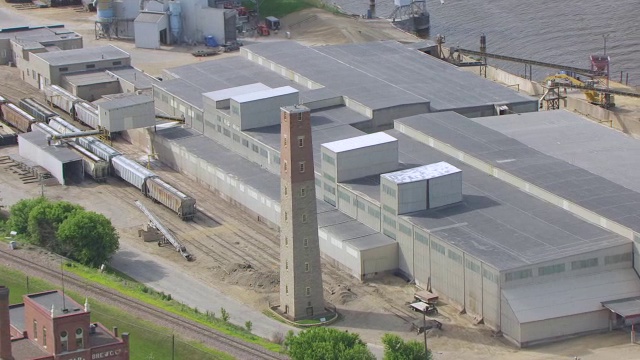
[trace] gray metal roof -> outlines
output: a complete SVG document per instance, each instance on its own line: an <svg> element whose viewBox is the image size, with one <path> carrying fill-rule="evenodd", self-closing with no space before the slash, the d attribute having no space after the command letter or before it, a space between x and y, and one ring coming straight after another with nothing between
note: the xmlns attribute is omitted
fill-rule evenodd
<svg viewBox="0 0 640 360"><path fill-rule="evenodd" d="M141 89L147 89L152 87L152 84L161 82L159 80L135 68L131 67L122 67L124 68L110 69L105 72L112 74L118 78L133 84L136 88Z"/></svg>
<svg viewBox="0 0 640 360"><path fill-rule="evenodd" d="M200 134L196 131L191 129L175 128L168 128L170 129L158 130L157 135L170 139L178 145L183 146L192 154L211 163L225 172L233 176L238 180L255 189L267 197L279 203L280 195L280 177L263 169L258 165L244 158L216 142Z"/></svg>
<svg viewBox="0 0 640 360"><path fill-rule="evenodd" d="M632 297L602 302L602 306L603 306L620 315L626 318L640 317L640 296L635 296L637 297Z"/></svg>
<svg viewBox="0 0 640 360"><path fill-rule="evenodd" d="M204 108L202 94L208 92L222 90L239 86L252 84L259 82L273 88L285 86L290 86L302 92L308 90L303 86L299 85L284 77L242 57L231 57L226 58L199 62L195 64L186 65L166 70L164 71L173 79L160 82L157 86L193 105L200 109Z"/></svg>
<svg viewBox="0 0 640 360"><path fill-rule="evenodd" d="M114 82L118 82L118 80L110 75L104 71L95 71L93 72L86 72L75 74L67 74L62 76L71 84L77 86L81 86L97 84L102 84Z"/></svg>
<svg viewBox="0 0 640 360"><path fill-rule="evenodd" d="M562 209L525 193L499 180L419 142L396 130L391 130L386 132L399 139L400 161L405 164L428 164L444 160L463 171L463 202L448 206L409 214L402 217L407 220L430 231L434 235L491 265L500 270L506 270L583 253L622 244L629 244L628 239L582 220Z"/></svg>
<svg viewBox="0 0 640 360"><path fill-rule="evenodd" d="M58 291L51 291L27 295L29 299L30 299L40 306L45 312L49 312L53 309L55 317L77 313L84 313L84 307L79 304L74 300ZM66 308L66 312L62 311Z"/></svg>
<svg viewBox="0 0 640 360"><path fill-rule="evenodd" d="M24 312L25 308L23 303L19 304L11 305L9 309L10 321L11 325L18 329L21 332L25 330L24 317Z"/></svg>
<svg viewBox="0 0 640 360"><path fill-rule="evenodd" d="M77 161L81 161L82 160L81 156L77 153L71 150L65 146L49 146L46 137L47 135L39 131L35 131L33 132L23 133L18 135L19 137L18 141L26 141L35 145L43 149L43 150L51 155L62 163L65 163Z"/></svg>
<svg viewBox="0 0 640 360"><path fill-rule="evenodd" d="M63 28L54 28L36 27L34 28L29 28L18 31L4 31L0 31L0 39L12 39L30 41L41 42L67 39L80 38L80 35L70 30Z"/></svg>
<svg viewBox="0 0 640 360"><path fill-rule="evenodd" d="M48 63L52 66L70 65L109 60L114 60L129 59L130 55L124 51L112 45L105 46L84 48L62 51L32 54L31 56L39 57Z"/></svg>
<svg viewBox="0 0 640 360"><path fill-rule="evenodd" d="M135 18L134 22L143 23L158 23L163 17L167 16L166 14L162 13L144 12L140 12L138 16Z"/></svg>
<svg viewBox="0 0 640 360"><path fill-rule="evenodd" d="M584 118L574 113L564 110L558 110L471 119L472 121L499 132L543 153L577 166L627 188L640 193L640 140L631 137L619 131Z"/></svg>
<svg viewBox="0 0 640 360"><path fill-rule="evenodd" d="M397 122L422 132L546 190L640 233L640 186L637 182L640 177L639 163L637 156L639 150L638 141L616 133L612 130L559 112L550 114L542 113L537 116L521 114L510 118L514 121L502 124L502 120L492 119L487 123L497 127L505 125L505 132L518 133L517 137L540 149L539 151L515 139L482 125L484 120L475 121L452 112L425 114L399 120ZM525 119L519 126L520 118Z"/></svg>
<svg viewBox="0 0 640 360"><path fill-rule="evenodd" d="M321 213L318 214L318 227L324 231L330 236L332 240L336 240L347 244L360 251L371 249L396 243L396 241L357 221L334 208L334 210Z"/></svg>
<svg viewBox="0 0 640 360"><path fill-rule="evenodd" d="M514 288L503 289L502 292L520 324L586 313L603 310L603 304L610 300L625 298L632 296L640 296L640 282L633 269L620 269L616 270L572 276L561 277L553 280Z"/></svg>
<svg viewBox="0 0 640 360"><path fill-rule="evenodd" d="M247 46L247 50L270 60L355 100L373 109L378 109L405 104L430 102L433 110L459 109L496 103L516 103L538 101L530 97L519 94L514 91L465 71L445 62L412 49L395 41L367 42L368 43L313 47L309 47L290 41L260 43Z"/></svg>
<svg viewBox="0 0 640 360"><path fill-rule="evenodd" d="M145 104L153 102L153 98L148 95L142 95L134 94L128 93L130 94L123 94L123 96L113 97L109 100L107 100L96 103L100 110L110 110Z"/></svg>
<svg viewBox="0 0 640 360"><path fill-rule="evenodd" d="M365 117L344 106L335 107L311 112L312 142L314 153L314 163L317 170L320 170L321 160L321 144L332 141L350 138L366 134L347 124L356 123L367 119ZM280 124L271 126L248 130L244 131L244 133L269 146L279 151L280 147Z"/></svg>

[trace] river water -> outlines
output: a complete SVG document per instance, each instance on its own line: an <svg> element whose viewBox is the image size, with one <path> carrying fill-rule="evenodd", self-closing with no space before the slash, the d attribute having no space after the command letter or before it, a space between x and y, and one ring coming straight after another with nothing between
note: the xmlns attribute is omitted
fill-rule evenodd
<svg viewBox="0 0 640 360"><path fill-rule="evenodd" d="M487 52L553 63L586 68L590 67L589 56L593 54L602 54L604 50L604 35L608 34L606 48L607 53L611 58L611 79L619 81L622 70L624 83L628 72L630 85L640 86L640 0L539 0L535 1L513 0L444 0L444 5L438 0L427 0L427 8L431 16L430 38L434 39L438 33L446 37L446 46L457 46L479 51L480 36L483 32L487 37ZM365 14L369 4L369 0L327 0L343 8L346 13ZM489 63L516 74L524 74L524 64L498 62L489 58ZM376 9L378 17L386 17L394 10L393 0L377 0ZM533 67L534 80L557 72L556 70Z"/></svg>

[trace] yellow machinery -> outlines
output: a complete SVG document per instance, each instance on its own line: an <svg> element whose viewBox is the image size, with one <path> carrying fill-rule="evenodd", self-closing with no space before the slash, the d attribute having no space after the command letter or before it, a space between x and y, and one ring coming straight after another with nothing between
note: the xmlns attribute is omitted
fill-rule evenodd
<svg viewBox="0 0 640 360"><path fill-rule="evenodd" d="M547 77L545 80L546 83L552 82L556 84L560 87L564 85L574 85L572 86L566 86L569 87L582 89L587 99L591 103L595 103L599 104L601 102L597 91L588 89L593 86L585 84L585 83L575 78L565 74L557 74Z"/></svg>

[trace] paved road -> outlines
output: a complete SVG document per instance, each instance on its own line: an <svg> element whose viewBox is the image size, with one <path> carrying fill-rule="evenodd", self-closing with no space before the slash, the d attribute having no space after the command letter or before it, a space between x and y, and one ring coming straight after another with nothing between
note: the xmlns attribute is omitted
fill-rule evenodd
<svg viewBox="0 0 640 360"><path fill-rule="evenodd" d="M219 315L222 306L231 314L231 322L242 326L249 319L253 324L253 333L264 338L270 339L274 332L281 332L285 334L290 330L299 331L299 329L286 325L272 319L216 289L192 277L178 269L173 268L168 264L155 256L141 252L121 241L119 250L113 257L110 264L116 269L130 276L140 282L156 290L171 294L173 298L188 305L199 309L212 311ZM378 359L382 359L383 349L381 345L368 344L369 348Z"/></svg>
<svg viewBox="0 0 640 360"><path fill-rule="evenodd" d="M196 307L202 311L208 310L214 312L219 316L221 307L226 309L231 317L231 322L243 326L247 320L253 323L253 333L264 338L270 339L275 331L285 334L290 330L298 330L274 320L216 289L207 285L175 268L171 267L168 263L160 261L155 256L139 252L125 243L121 241L120 249L112 258L111 265L116 269L125 273L140 282L151 287L156 290L171 294L173 298L192 307Z"/></svg>

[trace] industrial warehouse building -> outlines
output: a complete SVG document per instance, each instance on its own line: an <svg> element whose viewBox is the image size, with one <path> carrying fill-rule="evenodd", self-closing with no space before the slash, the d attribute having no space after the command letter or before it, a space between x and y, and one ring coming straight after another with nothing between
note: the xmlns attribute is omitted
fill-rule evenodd
<svg viewBox="0 0 640 360"><path fill-rule="evenodd" d="M239 57L208 61L166 70L161 82L121 70L118 81L132 89L151 86L156 110L185 120L185 126L160 129L150 137L159 159L276 227L280 217L280 108L301 103L311 109L312 139L288 139L292 143L312 141L315 166L319 240L324 259L361 280L387 272L397 272L435 293L522 347L591 331L602 331L631 322L640 312L630 305L640 296L636 242L640 241L640 194L638 160L626 155L640 152L639 142L563 111L538 113L538 100L524 96L393 41L312 48L288 41L244 46ZM91 86L91 75L69 75L66 81L71 87ZM118 114L118 100L111 106L103 104L101 110ZM517 115L495 116L505 107ZM95 84L110 83L102 75L95 77ZM127 137L140 139L140 132L128 131ZM623 153L613 153L614 143ZM135 104L147 108L149 101Z"/></svg>
<svg viewBox="0 0 640 360"><path fill-rule="evenodd" d="M81 36L75 32L65 29L63 25L57 25L45 27L22 27L6 28L0 29L0 65L14 64L22 69L22 61L29 61L29 53L38 53L50 51L69 50L82 48L83 44ZM23 73L21 78L25 79L25 74Z"/></svg>
<svg viewBox="0 0 640 360"><path fill-rule="evenodd" d="M62 76L68 73L81 72L103 69L109 69L126 66L130 66L130 55L122 50L112 45L100 47L38 53L31 53L28 60L24 61L22 67L19 65L22 70L26 71L25 81L35 87L41 89L49 85L60 85Z"/></svg>
<svg viewBox="0 0 640 360"><path fill-rule="evenodd" d="M589 198L591 216L579 212L573 201L616 184L605 184L609 169L587 175L586 171L566 162L588 155L568 153L568 148L582 150L573 144L554 147L541 140L553 121L534 136L527 136L528 128L518 133L523 139L515 139L484 127L484 123L516 132L519 119L530 119L529 128L545 119L566 118L590 126L594 134L574 133L588 138L603 131L618 140L627 137L562 111L536 113L538 102L393 42L311 48L293 43L260 44L243 48L241 59L211 61L167 70L164 82L153 85L156 107L170 115L186 117L187 129L177 128L158 131L154 147L162 160L277 226L279 214L280 129L275 115L252 120L255 108L266 114L286 103L285 96L299 96L299 102L311 109L320 245L325 259L360 279L397 269L424 288L428 288L519 345L526 346L582 333L605 330L633 321L634 311L621 311L620 300L640 297L640 281L633 267L633 226L640 208L634 201L638 190L609 194L598 207L598 197ZM620 193L630 197L616 211L602 212L620 201ZM625 151L640 151L638 141L627 138ZM519 115L495 116L503 105ZM557 193L560 179L573 194ZM627 229L620 228L621 217L626 218ZM523 187L517 184L517 177L525 178ZM606 152L607 145L593 151ZM285 94L275 89L290 88ZM541 196L538 188L551 196Z"/></svg>
<svg viewBox="0 0 640 360"><path fill-rule="evenodd" d="M24 158L30 159L40 166L48 170L55 179L62 185L66 185L83 182L84 176L84 170L81 156L65 146L61 147L49 145L46 134L39 131L32 131L32 132L20 134L18 136L19 154Z"/></svg>

